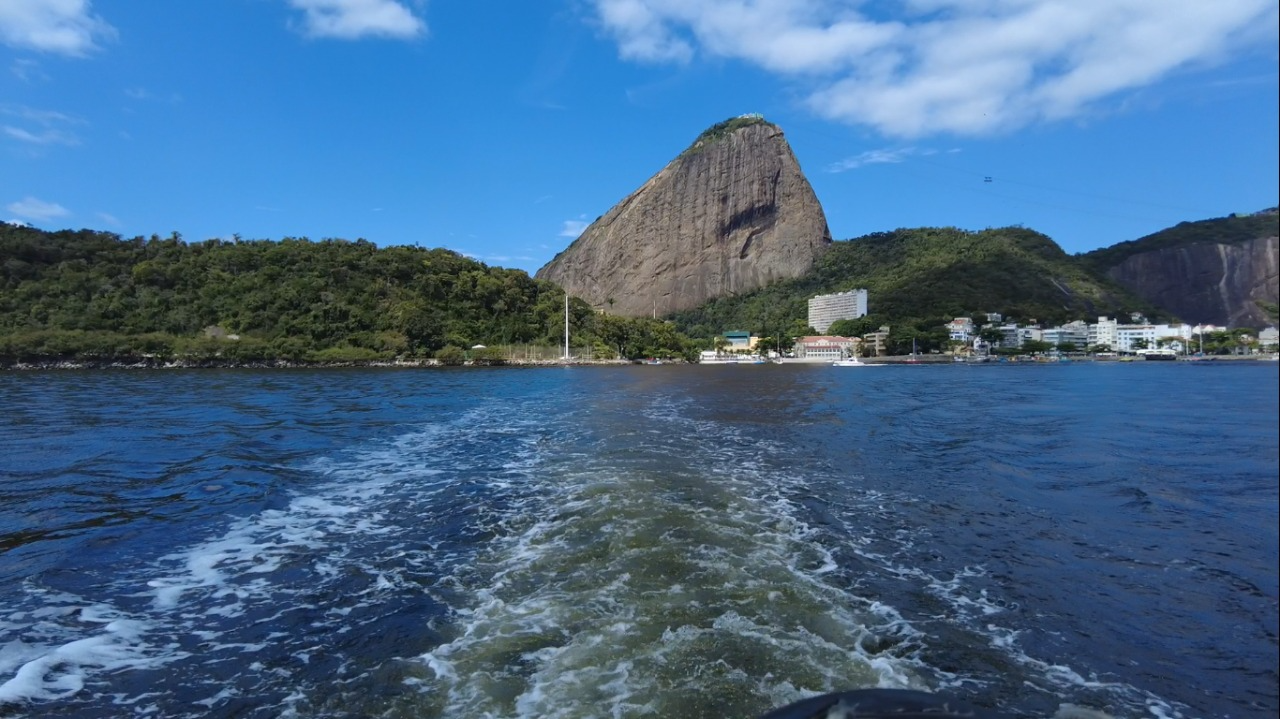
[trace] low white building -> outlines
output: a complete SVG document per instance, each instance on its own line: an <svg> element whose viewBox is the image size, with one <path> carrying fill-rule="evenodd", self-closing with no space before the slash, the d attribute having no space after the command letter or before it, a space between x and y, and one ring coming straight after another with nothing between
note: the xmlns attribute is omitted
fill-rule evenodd
<svg viewBox="0 0 1280 719"><path fill-rule="evenodd" d="M1069 344L1080 350L1086 349L1089 344L1089 327L1084 321L1075 321L1056 327L1042 330L1042 341L1058 346Z"/></svg>
<svg viewBox="0 0 1280 719"><path fill-rule="evenodd" d="M1019 349L1026 341L1040 341L1042 337L1042 331L1039 327L1029 326L1025 327L1014 324L1006 324L997 328L1002 332L1002 337L998 347L1005 349Z"/></svg>
<svg viewBox="0 0 1280 719"><path fill-rule="evenodd" d="M1043 331L1038 327L1018 327L1018 347L1022 347L1026 343L1030 341L1036 341L1038 342L1043 340Z"/></svg>
<svg viewBox="0 0 1280 719"><path fill-rule="evenodd" d="M1191 325L1145 324L1134 325L1118 325L1116 329L1117 342L1113 347L1116 351L1131 352L1143 348L1154 349L1161 346L1166 346L1182 352L1189 345L1194 333Z"/></svg>
<svg viewBox="0 0 1280 719"><path fill-rule="evenodd" d="M1156 344L1156 337L1154 325L1118 325L1116 329L1116 336L1117 340L1112 349L1120 352L1130 352L1144 348L1154 348Z"/></svg>

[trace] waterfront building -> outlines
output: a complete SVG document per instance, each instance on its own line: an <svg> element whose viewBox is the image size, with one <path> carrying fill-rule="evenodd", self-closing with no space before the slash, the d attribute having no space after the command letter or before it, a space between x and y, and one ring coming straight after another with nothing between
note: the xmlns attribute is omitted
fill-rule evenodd
<svg viewBox="0 0 1280 719"><path fill-rule="evenodd" d="M885 351L885 343L890 331L890 327L886 325L880 327L878 331L864 334L862 337L863 342L870 342L872 350L877 357L883 355Z"/></svg>
<svg viewBox="0 0 1280 719"><path fill-rule="evenodd" d="M1069 344L1082 351L1090 344L1089 337L1089 327L1084 321L1074 321L1061 326L1042 330L1042 341L1052 344L1056 347L1060 345Z"/></svg>
<svg viewBox="0 0 1280 719"><path fill-rule="evenodd" d="M1154 325L1117 325L1116 330L1117 343L1112 348L1119 352L1130 352L1143 348L1156 348L1156 337Z"/></svg>
<svg viewBox="0 0 1280 719"><path fill-rule="evenodd" d="M1015 349L1021 346L1021 340L1018 326L1015 324L1006 324L997 328L1002 334L1002 339L998 342L998 347L1006 349Z"/></svg>
<svg viewBox="0 0 1280 719"><path fill-rule="evenodd" d="M802 337L797 339L794 348L794 352L797 359L833 361L848 356L857 356L857 349L862 339L823 335Z"/></svg>
<svg viewBox="0 0 1280 719"><path fill-rule="evenodd" d="M1180 351L1188 345L1193 335L1193 328L1189 325L1170 325L1137 324L1133 325L1116 325L1116 344L1112 346L1116 351L1127 352L1135 351L1144 345L1150 350L1166 344Z"/></svg>
<svg viewBox="0 0 1280 719"><path fill-rule="evenodd" d="M844 319L855 319L868 314L868 294L866 289L855 289L846 292L824 295L818 295L808 300L808 324L819 332L824 332L836 321Z"/></svg>
<svg viewBox="0 0 1280 719"><path fill-rule="evenodd" d="M948 325L949 340L968 343L974 335L975 327L971 318L967 317L956 317Z"/></svg>
<svg viewBox="0 0 1280 719"><path fill-rule="evenodd" d="M1273 350L1280 345L1280 330L1273 326L1261 330L1258 334L1258 341L1261 348L1265 350Z"/></svg>
<svg viewBox="0 0 1280 719"><path fill-rule="evenodd" d="M723 336L728 343L727 349L732 350L744 350L751 349L754 344L753 340L758 339L751 336L749 331L731 330L723 333Z"/></svg>
<svg viewBox="0 0 1280 719"><path fill-rule="evenodd" d="M1021 348L1026 343L1030 341L1042 341L1043 333L1039 327L1033 326L1017 327L1017 347Z"/></svg>
<svg viewBox="0 0 1280 719"><path fill-rule="evenodd" d="M1106 347L1113 351L1118 350L1117 330L1118 322L1105 316L1100 316L1097 323L1089 326L1088 337L1088 345L1092 347Z"/></svg>

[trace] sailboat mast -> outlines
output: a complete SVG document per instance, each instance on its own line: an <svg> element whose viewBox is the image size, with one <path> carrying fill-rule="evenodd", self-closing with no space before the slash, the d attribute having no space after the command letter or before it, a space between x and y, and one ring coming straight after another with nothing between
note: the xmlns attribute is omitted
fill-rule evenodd
<svg viewBox="0 0 1280 719"><path fill-rule="evenodd" d="M564 305L564 352L563 359L568 360L569 358L569 297L566 291Z"/></svg>

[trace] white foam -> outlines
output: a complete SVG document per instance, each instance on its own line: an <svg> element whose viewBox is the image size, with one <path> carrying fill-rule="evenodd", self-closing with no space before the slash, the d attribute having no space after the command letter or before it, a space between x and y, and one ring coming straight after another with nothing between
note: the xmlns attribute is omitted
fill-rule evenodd
<svg viewBox="0 0 1280 719"><path fill-rule="evenodd" d="M74 695L82 689L91 670L110 672L134 669L154 668L162 665L175 655L162 656L143 640L148 628L145 622L123 618L109 618L114 612L100 605L81 608L80 617L84 622L102 624L101 633L57 645L40 646L21 642L10 642L6 647L7 659L20 658L22 663L12 678L0 685L0 703L17 703L36 700L54 700Z"/></svg>
<svg viewBox="0 0 1280 719"><path fill-rule="evenodd" d="M421 590L395 567L382 565L388 556L415 566L427 563L435 570L466 560L461 554L432 555L415 546L417 557L393 544L418 529L413 523L404 523L404 501L430 506L433 495L454 482L450 430L465 438L475 433L472 414L344 456L314 459L302 468L322 479L323 483L293 497L284 508L266 510L236 520L209 540L185 546L119 579L103 591L117 596L150 598L150 611L136 621L107 604L35 586L24 588L25 598L36 606L18 608L0 621L0 702L56 701L82 692L97 675L158 667L193 656L178 647L191 643L201 644L201 661L220 662L231 656L250 657L296 640L291 634L273 632L263 640L241 641L243 617L254 611L253 627L267 625L288 613L317 609L302 598L326 583L345 583L362 573L370 578L367 589L345 594L342 605L325 607L324 616L334 634L352 629L340 624L357 606L376 606L390 593ZM506 473L536 464L536 451L523 444ZM139 704L147 695L103 694L140 712L152 710ZM289 675L279 668L265 669L262 662L247 661L249 672ZM351 546L374 542L381 553L362 554ZM229 691L202 700L209 708L231 696ZM300 661L308 661L311 649L291 652ZM282 584L282 572L292 573L291 585Z"/></svg>
<svg viewBox="0 0 1280 719"><path fill-rule="evenodd" d="M776 655L777 674L723 664L719 671L720 692L734 686L778 700L798 698L788 670L803 666L802 674L825 677L813 690L831 689L854 680L863 685L924 687L914 673L919 661L909 656L869 655L861 647L871 625L888 636L910 637L915 631L890 607L854 611L858 599L825 582L842 569L832 552L818 540L818 533L796 517L797 507L785 498L789 475L772 470L764 456L783 450L744 438L734 429L670 415L671 433L698 436L707 451L697 453L686 479L626 472L606 458L574 457L574 471L537 478L512 516L500 518L492 548L472 570L482 584L470 586L473 603L456 609L456 637L420 657L429 674L408 682L444 702L446 715L535 717L586 714L605 716L662 713L660 695L688 677L661 678L667 667L745 661ZM738 646L720 658L706 652L725 640Z"/></svg>

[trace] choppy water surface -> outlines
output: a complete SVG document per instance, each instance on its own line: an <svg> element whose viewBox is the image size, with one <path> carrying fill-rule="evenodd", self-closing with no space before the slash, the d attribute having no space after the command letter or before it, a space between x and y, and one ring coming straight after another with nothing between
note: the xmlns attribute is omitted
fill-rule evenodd
<svg viewBox="0 0 1280 719"><path fill-rule="evenodd" d="M1277 370L1260 364L1026 367L658 367L433 371L164 371L9 373L0 382L0 715L41 717L748 717L816 692L874 686L945 690L1016 716L1049 716L1065 702L1129 717L1275 717L1277 713Z"/></svg>

